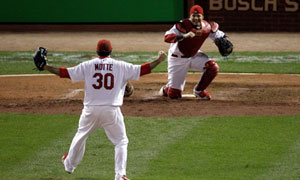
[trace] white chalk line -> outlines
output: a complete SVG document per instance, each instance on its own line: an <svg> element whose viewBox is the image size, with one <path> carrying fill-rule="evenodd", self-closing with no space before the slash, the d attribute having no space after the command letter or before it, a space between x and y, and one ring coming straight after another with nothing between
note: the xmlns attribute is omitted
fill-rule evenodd
<svg viewBox="0 0 300 180"><path fill-rule="evenodd" d="M60 99L69 99L74 97L79 94L79 93L84 91L84 89L77 89L73 90L69 93L67 94L62 98ZM182 94L182 98L196 98L195 95L191 94ZM154 97L149 98L152 99L156 97Z"/></svg>
<svg viewBox="0 0 300 180"><path fill-rule="evenodd" d="M77 89L73 90L69 93L67 94L62 98L60 99L69 99L74 97L79 94L79 93L84 91L84 89Z"/></svg>
<svg viewBox="0 0 300 180"><path fill-rule="evenodd" d="M285 75L296 76L300 76L300 74L282 74L266 73L220 73L218 74L228 75L226 74L231 75ZM0 79L2 76L3 78L6 77L25 77L42 76L56 76L53 74L19 74L15 75L0 75ZM188 74L202 74L197 72L195 73L193 73L189 72ZM162 74L167 75L167 73L151 73L154 74Z"/></svg>
<svg viewBox="0 0 300 180"><path fill-rule="evenodd" d="M41 76L56 76L53 74L16 74L14 75L0 75L0 77L26 77Z"/></svg>
<svg viewBox="0 0 300 180"><path fill-rule="evenodd" d="M287 75L296 76L300 76L300 74L284 74L268 73L219 73L217 74L226 75ZM203 72L188 72L188 74L200 74ZM154 74L168 74L166 73L151 73Z"/></svg>
<svg viewBox="0 0 300 180"><path fill-rule="evenodd" d="M182 98L196 98L194 94L182 94Z"/></svg>

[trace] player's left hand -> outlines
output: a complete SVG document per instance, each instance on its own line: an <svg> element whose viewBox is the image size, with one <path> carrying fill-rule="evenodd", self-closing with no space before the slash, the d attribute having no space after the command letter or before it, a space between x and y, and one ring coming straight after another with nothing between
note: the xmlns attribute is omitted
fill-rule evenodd
<svg viewBox="0 0 300 180"><path fill-rule="evenodd" d="M35 51L34 57L33 55L33 60L36 67L39 71L43 71L44 69L44 67L47 63L47 52L46 48L40 47Z"/></svg>
<svg viewBox="0 0 300 180"><path fill-rule="evenodd" d="M222 37L222 38L215 39L215 41L214 41L216 45L217 46L219 51L222 56L227 56L231 54L233 50L233 45L226 37Z"/></svg>

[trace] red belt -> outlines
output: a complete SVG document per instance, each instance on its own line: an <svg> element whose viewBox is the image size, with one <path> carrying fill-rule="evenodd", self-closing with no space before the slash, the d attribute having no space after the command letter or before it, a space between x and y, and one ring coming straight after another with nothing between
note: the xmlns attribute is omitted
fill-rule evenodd
<svg viewBox="0 0 300 180"><path fill-rule="evenodd" d="M174 54L170 55L173 57L186 58L190 58L192 56L181 56Z"/></svg>

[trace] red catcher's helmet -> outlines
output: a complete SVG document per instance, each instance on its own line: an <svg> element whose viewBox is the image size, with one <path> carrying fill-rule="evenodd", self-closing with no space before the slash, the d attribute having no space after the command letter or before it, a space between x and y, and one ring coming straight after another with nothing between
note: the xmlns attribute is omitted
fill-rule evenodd
<svg viewBox="0 0 300 180"><path fill-rule="evenodd" d="M198 5L196 5L192 6L192 8L190 10L190 15L195 13L195 14L199 13L203 15L204 15L203 8L202 7Z"/></svg>

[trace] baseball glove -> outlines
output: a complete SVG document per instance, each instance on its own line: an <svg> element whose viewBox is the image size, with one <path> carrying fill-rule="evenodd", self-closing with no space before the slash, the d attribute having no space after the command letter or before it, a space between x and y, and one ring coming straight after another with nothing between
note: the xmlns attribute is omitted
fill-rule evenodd
<svg viewBox="0 0 300 180"><path fill-rule="evenodd" d="M40 47L35 51L34 57L33 55L33 60L36 67L39 71L43 71L44 69L44 67L47 63L47 52L46 48Z"/></svg>
<svg viewBox="0 0 300 180"><path fill-rule="evenodd" d="M214 42L218 48L219 51L222 56L226 56L230 55L233 50L233 45L229 40L224 37L220 38L215 39L215 41Z"/></svg>
<svg viewBox="0 0 300 180"><path fill-rule="evenodd" d="M134 88L132 84L128 81L126 84L124 95L124 97L129 97L133 94Z"/></svg>

